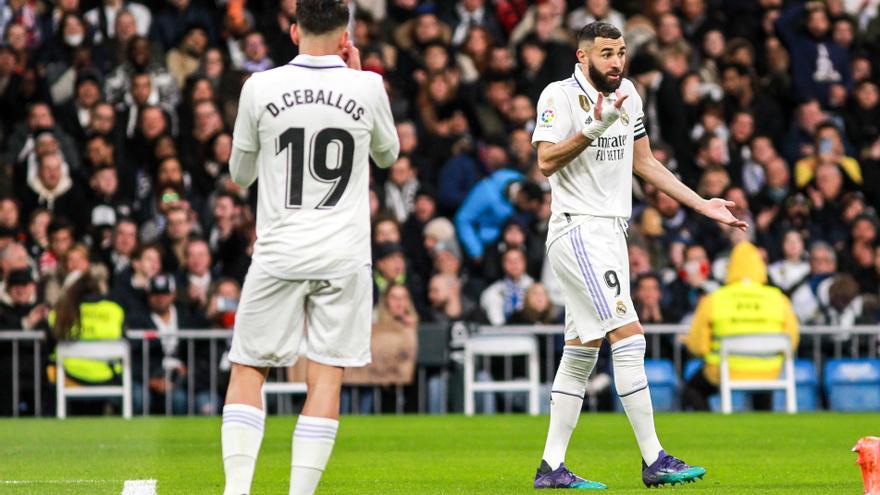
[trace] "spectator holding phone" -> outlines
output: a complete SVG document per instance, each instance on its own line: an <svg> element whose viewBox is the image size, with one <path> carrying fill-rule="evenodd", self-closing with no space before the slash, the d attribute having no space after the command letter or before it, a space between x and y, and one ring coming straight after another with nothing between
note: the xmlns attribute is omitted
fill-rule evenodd
<svg viewBox="0 0 880 495"><path fill-rule="evenodd" d="M861 169L858 161L854 158L846 155L846 150L839 128L832 121L825 121L816 128L814 144L814 153L796 162L795 167L795 181L798 189L802 189L812 181L816 170L820 165L828 163L838 166L844 173L846 180L856 185L861 185L863 182Z"/></svg>

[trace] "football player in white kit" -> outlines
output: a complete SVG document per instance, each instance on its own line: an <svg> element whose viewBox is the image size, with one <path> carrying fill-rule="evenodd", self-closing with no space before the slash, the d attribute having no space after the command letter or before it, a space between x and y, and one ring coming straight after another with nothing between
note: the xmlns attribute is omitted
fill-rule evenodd
<svg viewBox="0 0 880 495"><path fill-rule="evenodd" d="M632 178L633 172L683 204L720 223L744 229L747 224L736 219L727 208L734 203L718 199L704 200L653 158L644 126L642 103L632 83L623 77L627 49L620 31L609 23L593 22L578 31L577 65L571 78L552 83L542 92L537 109L537 121L532 140L537 147L539 168L550 180L552 195L551 216L546 253L562 290L566 306L565 347L552 389L550 424L542 461L535 478L534 488L605 489L605 485L576 476L563 464L569 440L578 420L589 376L595 364L602 339L607 338L611 345L615 386L635 434L642 456L642 479L647 486L692 481L705 475L705 468L688 465L663 451L654 428L652 405L644 368L645 339L630 297L625 221L631 216Z"/></svg>
<svg viewBox="0 0 880 495"><path fill-rule="evenodd" d="M291 26L291 40L299 45L300 55L284 66L251 75L242 89L234 132L230 170L233 180L244 188L258 181L257 235L252 262L245 279L229 357L233 365L223 413L222 450L226 482L224 495L248 495L263 434L264 418L261 390L268 368L293 365L303 338L310 363L307 370L308 396L293 433L290 495L311 494L315 491L332 450L338 425L340 387L344 367L365 365L370 362L372 291L368 181L370 155L379 167L388 167L397 159L399 144L382 76L360 70L360 55L348 38L349 9L346 2L335 0L298 0L297 22Z"/></svg>

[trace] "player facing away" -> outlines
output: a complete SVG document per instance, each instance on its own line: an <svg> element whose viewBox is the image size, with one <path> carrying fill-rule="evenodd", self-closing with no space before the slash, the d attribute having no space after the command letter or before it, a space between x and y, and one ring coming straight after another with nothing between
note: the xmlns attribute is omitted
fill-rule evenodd
<svg viewBox="0 0 880 495"><path fill-rule="evenodd" d="M627 51L621 32L610 24L595 21L578 31L577 65L571 78L549 84L538 101L536 127L532 140L538 150L538 166L551 183L552 209L546 253L562 290L566 306L565 347L552 387L549 431L542 460L534 481L534 488L605 489L605 485L575 476L564 464L566 449L580 415L588 378L595 364L602 339L607 339L611 345L615 386L636 437L642 458L642 479L647 487L702 478L706 471L703 467L692 467L664 452L655 431L652 406L644 366L646 342L629 294L629 269L626 240L626 220L631 216L632 172L683 204L720 223L744 229L747 224L736 219L727 208L734 203L718 199L705 200L677 179L653 157L644 126L642 103L632 83L622 77Z"/></svg>
<svg viewBox="0 0 880 495"><path fill-rule="evenodd" d="M268 368L293 365L303 337L307 342L307 398L293 434L290 495L313 494L332 451L338 425L340 387L344 367L362 366L370 362L372 289L368 179L369 155L381 167L388 167L397 159L399 144L382 78L378 74L360 71L359 53L348 38L349 9L345 2L334 0L298 0L297 23L291 26L291 40L299 45L299 55L284 66L252 75L243 86L234 131L230 169L233 180L244 188L258 181L257 238L237 314L229 359L233 363L221 430L226 495L249 494L263 432L265 415L260 393Z"/></svg>

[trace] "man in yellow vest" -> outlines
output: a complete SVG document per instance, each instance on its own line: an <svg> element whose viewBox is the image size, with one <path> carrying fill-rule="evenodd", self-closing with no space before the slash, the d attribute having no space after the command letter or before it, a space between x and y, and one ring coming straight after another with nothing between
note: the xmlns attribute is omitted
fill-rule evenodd
<svg viewBox="0 0 880 495"><path fill-rule="evenodd" d="M695 410L709 410L708 397L718 392L720 354L720 341L727 337L751 334L784 333L790 336L793 348L797 348L799 337L797 319L788 298L778 288L767 285L767 268L757 248L749 242L740 242L733 250L728 268L726 285L715 292L704 297L698 304L686 342L689 352L704 359L704 367L688 381L685 393L685 402ZM732 356L728 359L732 379L769 380L778 378L782 367L783 356L766 357ZM756 393L753 398L754 409L770 410L772 406L770 393Z"/></svg>

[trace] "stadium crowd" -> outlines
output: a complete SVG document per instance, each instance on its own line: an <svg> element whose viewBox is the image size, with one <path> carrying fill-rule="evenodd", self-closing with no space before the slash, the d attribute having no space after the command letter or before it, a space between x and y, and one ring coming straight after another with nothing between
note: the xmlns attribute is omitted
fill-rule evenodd
<svg viewBox="0 0 880 495"><path fill-rule="evenodd" d="M401 156L389 170L372 169L371 205L376 303L387 317L406 325L463 320L496 324L560 323L562 299L543 253L550 210L549 182L537 169L531 139L538 96L548 83L571 76L575 62L574 30L595 19L610 22L625 32L629 75L644 99L645 122L656 157L705 197L723 197L737 204L734 213L752 226L746 233L716 225L686 210L668 196L634 180L634 213L629 226L630 281L642 323L688 323L700 297L720 286L733 245L744 238L756 244L769 265L769 280L790 296L801 324L876 323L880 317L880 248L877 212L880 200L880 0L783 1L779 0L437 0L356 0L351 30L365 69L384 76L401 143ZM231 328L254 237L255 188L243 189L231 182L228 169L239 90L249 74L287 63L298 53L289 36L297 1L231 0L1 0L0 5L0 263L0 328L9 329L49 328L49 311L84 275L97 281L103 292L122 307L128 329ZM165 357L178 357L177 343L162 341ZM161 394L161 381L147 385Z"/></svg>

